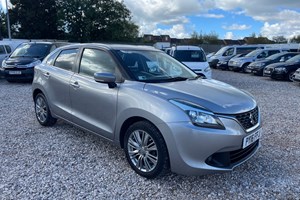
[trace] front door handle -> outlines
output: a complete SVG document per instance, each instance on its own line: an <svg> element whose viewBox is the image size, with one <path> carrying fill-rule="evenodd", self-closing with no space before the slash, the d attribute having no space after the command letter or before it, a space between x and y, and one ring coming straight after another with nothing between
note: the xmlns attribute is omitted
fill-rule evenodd
<svg viewBox="0 0 300 200"><path fill-rule="evenodd" d="M43 75L47 78L51 77L50 76L50 73L48 72L44 72Z"/></svg>
<svg viewBox="0 0 300 200"><path fill-rule="evenodd" d="M73 86L75 88L79 88L80 86L78 82L76 81L72 83L71 82L71 86Z"/></svg>

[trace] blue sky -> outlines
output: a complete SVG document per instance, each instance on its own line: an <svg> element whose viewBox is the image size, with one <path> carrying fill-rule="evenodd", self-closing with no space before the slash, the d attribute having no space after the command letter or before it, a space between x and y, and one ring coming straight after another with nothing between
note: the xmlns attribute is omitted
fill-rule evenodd
<svg viewBox="0 0 300 200"><path fill-rule="evenodd" d="M300 34L300 1L298 0L162 0L124 0L125 4L132 14L134 22L140 26L140 34L168 34L172 37L182 38L190 36L193 32L208 34L212 32L216 33L220 38L231 39L240 39L249 36L253 33L267 37L270 39L277 36L283 36L287 38L291 38Z"/></svg>

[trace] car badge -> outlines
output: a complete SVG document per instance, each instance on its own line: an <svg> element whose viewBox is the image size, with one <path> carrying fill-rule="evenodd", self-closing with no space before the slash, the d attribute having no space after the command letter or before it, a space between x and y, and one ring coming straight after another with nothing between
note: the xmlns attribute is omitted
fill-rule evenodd
<svg viewBox="0 0 300 200"><path fill-rule="evenodd" d="M250 122L253 126L255 123L255 119L252 113L251 112L249 116L250 120Z"/></svg>

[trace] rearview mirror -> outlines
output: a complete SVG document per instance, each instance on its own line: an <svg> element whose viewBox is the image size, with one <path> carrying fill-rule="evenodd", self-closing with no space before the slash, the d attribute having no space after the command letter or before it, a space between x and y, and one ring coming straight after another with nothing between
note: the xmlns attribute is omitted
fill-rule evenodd
<svg viewBox="0 0 300 200"><path fill-rule="evenodd" d="M100 83L104 83L108 84L109 88L114 88L118 85L114 82L116 81L116 76L114 74L110 73L95 73L94 75L94 79L95 81Z"/></svg>

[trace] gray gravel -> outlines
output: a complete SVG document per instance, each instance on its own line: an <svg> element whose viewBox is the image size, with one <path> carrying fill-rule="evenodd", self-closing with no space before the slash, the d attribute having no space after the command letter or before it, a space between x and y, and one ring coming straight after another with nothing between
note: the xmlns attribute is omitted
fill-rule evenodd
<svg viewBox="0 0 300 200"><path fill-rule="evenodd" d="M261 107L264 132L262 142L262 147L254 157L230 173L218 174L195 177L181 176L173 173L159 179L148 180L137 175L130 168L121 149L94 135L86 133L62 121L58 121L55 126L48 128L40 126L35 118L31 93L31 85L27 83L8 83L0 78L0 199L215 199L300 199L300 110L299 106L300 94L300 84L281 81L274 81L267 78L253 76L246 74L213 70L213 77L250 92L255 96Z"/></svg>

